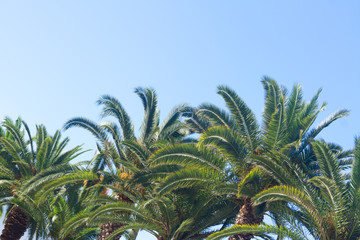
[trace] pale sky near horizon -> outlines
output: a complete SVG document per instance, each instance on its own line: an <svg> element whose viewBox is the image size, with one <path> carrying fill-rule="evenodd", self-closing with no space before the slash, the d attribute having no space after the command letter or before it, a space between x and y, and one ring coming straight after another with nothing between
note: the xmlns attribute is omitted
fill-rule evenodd
<svg viewBox="0 0 360 240"><path fill-rule="evenodd" d="M8 1L2 0L0 4L0 79L2 89L0 95L0 119L9 116L14 119L19 115L34 129L35 124L43 123L52 132L61 128L65 121L78 115L98 121L100 109L94 102L103 94L111 94L120 100L131 116L137 130L140 126L142 117L142 104L133 91L136 86L151 87L157 90L162 119L176 105L184 102L195 106L207 101L223 107L222 99L216 94L216 87L223 83L234 89L256 114L260 122L264 99L264 94L260 81L264 75L270 76L289 89L296 83L302 84L305 99L309 100L319 88L324 88L319 100L328 102L326 110L320 116L320 121L341 108L351 109L351 116L338 120L320 136L348 148L353 148L354 137L360 134L360 107L358 103L360 86L360 1L337 1L333 0L303 1L235 1L191 0L173 1L104 1L88 0L68 1L22 0ZM94 139L87 132L77 129L71 129L63 134L70 137L73 145L85 143L84 148L94 148Z"/></svg>

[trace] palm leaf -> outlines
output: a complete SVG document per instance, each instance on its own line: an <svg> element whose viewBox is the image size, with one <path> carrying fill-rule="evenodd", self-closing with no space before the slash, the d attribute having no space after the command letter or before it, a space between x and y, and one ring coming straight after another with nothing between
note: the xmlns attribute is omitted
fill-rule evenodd
<svg viewBox="0 0 360 240"><path fill-rule="evenodd" d="M223 110L212 104L203 104L198 107L198 115L199 115L208 119L213 126L225 126L232 129L235 125L232 118L228 113ZM211 126L207 125L206 124L204 128L203 126L203 130L205 130Z"/></svg>
<svg viewBox="0 0 360 240"><path fill-rule="evenodd" d="M91 133L101 142L105 142L108 138L106 134L102 128L99 125L92 121L88 119L79 117L77 117L69 120L65 123L63 128L66 130L67 130L72 127L79 127L83 128Z"/></svg>
<svg viewBox="0 0 360 240"><path fill-rule="evenodd" d="M203 189L208 189L222 182L224 175L221 173L212 170L197 168L192 168L189 167L182 169L173 173L164 179L160 184L156 186L155 191L161 196L173 190L180 188L186 188L193 187Z"/></svg>
<svg viewBox="0 0 360 240"><path fill-rule="evenodd" d="M340 167L338 161L336 157L331 151L325 142L317 141L316 141L312 143L313 150L316 156L322 175L327 177L328 178L333 180L336 182L337 186L341 186L342 184L342 179L340 171Z"/></svg>
<svg viewBox="0 0 360 240"><path fill-rule="evenodd" d="M103 105L102 117L108 116L112 116L116 118L118 121L121 127L124 139L133 139L135 138L133 128L133 126L130 118L126 111L119 101L115 98L111 96L107 95L104 95L100 97L100 98L97 102L98 105Z"/></svg>
<svg viewBox="0 0 360 240"><path fill-rule="evenodd" d="M161 149L156 152L149 158L149 162L151 166L162 164L177 164L183 166L192 167L205 167L217 171L221 172L225 166L225 162L223 158L218 154L214 152L207 149L200 149L194 144L176 144L165 148Z"/></svg>
<svg viewBox="0 0 360 240"><path fill-rule="evenodd" d="M225 86L218 86L218 92L223 98L237 126L241 133L245 134L247 143L250 151L254 151L258 144L258 138L259 128L254 114L248 107L233 90Z"/></svg>
<svg viewBox="0 0 360 240"><path fill-rule="evenodd" d="M157 98L156 93L153 89L141 88L140 87L135 89L135 93L141 98L143 104L144 110L144 119L142 124L141 127L140 142L143 142L150 141L159 123L159 111L157 107Z"/></svg>
<svg viewBox="0 0 360 240"><path fill-rule="evenodd" d="M258 226L250 225L237 225L232 227L210 235L207 239L210 240L218 240L231 236L244 233L251 233L260 236L267 233L270 234L274 234L278 235L278 239L282 239L284 237L288 237L294 240L303 240L302 236L299 234L295 232L293 232L281 226L278 227L264 224L260 225L256 225Z"/></svg>

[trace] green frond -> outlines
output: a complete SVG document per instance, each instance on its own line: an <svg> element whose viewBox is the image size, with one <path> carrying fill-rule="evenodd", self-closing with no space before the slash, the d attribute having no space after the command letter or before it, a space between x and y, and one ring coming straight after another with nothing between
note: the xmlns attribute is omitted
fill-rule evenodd
<svg viewBox="0 0 360 240"><path fill-rule="evenodd" d="M325 109L326 105L325 102L314 114L308 115L304 115L304 113L306 110L307 109L303 110L301 115L299 119L299 125L301 129L301 134L302 142L299 148L300 150L298 151L301 151L308 146L308 145L313 139L309 137L308 132L310 128L316 119L320 112L321 112Z"/></svg>
<svg viewBox="0 0 360 240"><path fill-rule="evenodd" d="M119 234L127 230L134 229L138 230L142 229L146 230L150 229L151 230L150 233L153 233L153 230L160 230L162 229L158 226L154 224L148 223L131 223L127 225L118 229L112 233L109 237L106 238L106 240L111 240Z"/></svg>
<svg viewBox="0 0 360 240"><path fill-rule="evenodd" d="M45 140L47 136L48 138L48 134L46 129L45 126L41 125L36 125L37 132L36 133L36 148L37 146L36 152L38 152L39 148L44 140Z"/></svg>
<svg viewBox="0 0 360 240"><path fill-rule="evenodd" d="M349 110L344 109L336 112L329 117L318 125L316 128L307 133L305 137L304 137L306 142L308 143L315 138L318 134L332 123L337 120L344 117L349 115Z"/></svg>
<svg viewBox="0 0 360 240"><path fill-rule="evenodd" d="M138 142L136 141L130 140L126 140L122 142L123 145L132 152L137 155L143 165L146 165L146 161L147 161L151 154L151 153L148 149Z"/></svg>
<svg viewBox="0 0 360 240"><path fill-rule="evenodd" d="M168 127L160 132L160 129L159 131L159 135L157 135L157 142L164 141L162 142L173 143L177 143L183 141L183 139L187 136L191 134L191 132L188 128L188 127L184 122L178 121L177 122Z"/></svg>
<svg viewBox="0 0 360 240"><path fill-rule="evenodd" d="M174 164L168 164L164 165L158 165L154 167L145 169L136 173L133 179L133 181L137 184L139 183L144 184L149 183L156 182L179 170L183 168L184 167Z"/></svg>
<svg viewBox="0 0 360 240"><path fill-rule="evenodd" d="M120 158L126 158L126 154L122 146L122 142L124 141L121 134L121 130L119 128L115 123L111 122L104 122L100 123L100 125L103 129L109 133L113 140L115 144L117 151L118 154Z"/></svg>
<svg viewBox="0 0 360 240"><path fill-rule="evenodd" d="M290 169L280 160L284 160L286 161L286 156L283 156L274 154L269 156L263 155L265 156L251 155L248 159L249 161L262 168L263 169L279 183L282 184L288 184L293 185L295 180L294 179L293 174L289 171ZM288 160L287 158L287 162L290 162L289 158Z"/></svg>
<svg viewBox="0 0 360 240"><path fill-rule="evenodd" d="M16 161L23 161L22 157L19 155L16 143L12 140L8 138L4 137L0 137L0 143L2 146L11 157Z"/></svg>
<svg viewBox="0 0 360 240"><path fill-rule="evenodd" d="M348 224L347 219L347 211L346 200L343 195L342 191L341 186L337 186L335 181L324 176L316 176L309 180L309 181L319 188L322 193L322 197L324 197L329 205L329 213L330 211L334 214L331 215L333 219L333 223L337 225L336 229L339 233L342 228Z"/></svg>
<svg viewBox="0 0 360 240"><path fill-rule="evenodd" d="M81 240L88 239L88 237L96 235L99 233L99 229L98 227L95 227L91 228L87 228L76 234L76 238L73 240Z"/></svg>
<svg viewBox="0 0 360 240"><path fill-rule="evenodd" d="M28 193L32 191L38 191L44 185L54 180L56 180L60 178L69 173L78 171L79 169L78 167L65 164L61 165L50 167L40 172L26 181L21 187L22 192L24 193Z"/></svg>
<svg viewBox="0 0 360 240"><path fill-rule="evenodd" d="M191 219L187 219L183 221L182 221L180 225L172 235L172 239L179 239L179 235L180 236L185 232L191 230L191 229L194 224L194 219L193 219L189 218Z"/></svg>
<svg viewBox="0 0 360 240"><path fill-rule="evenodd" d="M266 188L266 186L270 186L272 184L272 180L265 170L262 169L258 167L255 167L248 173L238 185L238 192L239 196L249 197L250 198L254 196L258 193Z"/></svg>
<svg viewBox="0 0 360 240"><path fill-rule="evenodd" d="M36 167L37 172L39 172L43 169L44 165L48 159L48 155L50 148L49 150L49 146L51 143L51 139L52 138L48 137L42 143L39 147L36 156L36 164L35 169Z"/></svg>
<svg viewBox="0 0 360 240"><path fill-rule="evenodd" d="M353 194L359 190L360 186L360 140L359 138L356 142L354 153L355 156L354 157L352 165L351 178L350 182L353 193Z"/></svg>
<svg viewBox="0 0 360 240"><path fill-rule="evenodd" d="M303 112L302 110L302 115L303 117L307 116L311 116L316 115L317 110L318 106L318 99L322 90L321 88L320 88L310 101L311 102L306 103ZM327 104L323 103L322 106L324 106Z"/></svg>
<svg viewBox="0 0 360 240"><path fill-rule="evenodd" d="M334 180L338 186L342 186L342 177L340 172L340 168L337 157L331 151L325 142L317 141L316 141L311 144L314 152L316 156L320 170L321 170L322 175Z"/></svg>
<svg viewBox="0 0 360 240"><path fill-rule="evenodd" d="M198 144L201 148L207 145L210 145L216 148L228 159L232 162L240 165L244 165L244 159L249 152L248 152L245 141L243 139L238 133L238 132L227 127L223 126L216 126L210 128L204 132L198 140Z"/></svg>
<svg viewBox="0 0 360 240"><path fill-rule="evenodd" d="M24 134L22 130L20 129L21 127L22 121L20 118L17 120L18 124L14 124L11 120L10 118L5 118L5 119L3 122L3 126L6 128L7 132L11 133L12 136L14 141L19 148L19 150L21 153L22 158L27 162L30 162L30 159L27 158L31 157L29 151L28 153L27 145L24 139Z"/></svg>
<svg viewBox="0 0 360 240"><path fill-rule="evenodd" d="M161 196L173 190L181 188L192 187L203 189L207 189L212 186L216 186L216 185L221 183L224 176L223 174L215 171L206 169L198 168L192 168L188 167L183 169L182 169L171 174L163 180L160 184L156 186L155 191Z"/></svg>
<svg viewBox="0 0 360 240"><path fill-rule="evenodd" d="M59 234L59 239L63 239L65 240L68 234L69 235L71 233L76 231L80 226L88 224L90 212L81 212L77 214L64 223L64 224L61 228Z"/></svg>
<svg viewBox="0 0 360 240"><path fill-rule="evenodd" d="M86 152L91 151L89 150L80 151L82 150L81 146L77 146L67 151L62 152L58 154L55 156L51 165L55 166L57 165L66 164L70 162L72 160L76 158L82 154ZM49 168L49 165L48 166Z"/></svg>
<svg viewBox="0 0 360 240"><path fill-rule="evenodd" d="M207 118L201 114L200 110L191 107L187 107L182 113L182 117L184 118L184 122L191 133L201 133L207 129L211 126L211 124Z"/></svg>
<svg viewBox="0 0 360 240"><path fill-rule="evenodd" d="M293 187L287 186L276 186L265 190L261 192L252 198L254 205L258 205L265 202L282 201L291 203L296 204L296 206L300 207L306 210L310 214L313 223L318 225L318 226L322 227L323 220L321 214L319 214L318 210L321 210L316 208L316 204L314 203L314 199L311 198L299 189Z"/></svg>
<svg viewBox="0 0 360 240"><path fill-rule="evenodd" d="M298 114L300 113L304 106L302 89L300 85L294 85L293 89L290 95L288 100L286 102L287 129L292 129L292 126L296 124Z"/></svg>
<svg viewBox="0 0 360 240"><path fill-rule="evenodd" d="M231 236L244 233L251 233L258 236L262 236L264 234L276 234L281 239L284 237L292 238L290 239L295 240L303 240L302 236L301 235L297 233L287 229L282 226L276 227L278 226L274 226L263 224L261 225L236 225L232 227L215 233L210 235L207 239L210 240L218 240Z"/></svg>
<svg viewBox="0 0 360 240"><path fill-rule="evenodd" d="M102 117L111 116L115 117L118 121L121 127L124 140L125 139L135 139L133 127L130 117L124 108L119 101L115 98L109 95L102 95L98 101L97 102L98 105L102 105L103 107L102 113Z"/></svg>
<svg viewBox="0 0 360 240"><path fill-rule="evenodd" d="M285 98L284 94L279 86L276 82L276 81L268 77L263 77L265 78L261 81L265 92L265 105L263 113L263 131L266 132L269 125L271 121L273 115L276 111L277 110L280 98Z"/></svg>
<svg viewBox="0 0 360 240"><path fill-rule="evenodd" d="M219 196L222 195L226 195L237 196L239 191L238 188L238 184L236 183L222 183L218 184L211 189L212 190L212 194L215 195Z"/></svg>
<svg viewBox="0 0 360 240"><path fill-rule="evenodd" d="M186 104L181 104L172 109L170 113L168 114L159 127L159 139L165 139L165 137L169 136L168 133L169 133L169 129L173 129L173 126L177 124L180 119L181 116L183 111L188 108L188 105Z"/></svg>
<svg viewBox="0 0 360 240"><path fill-rule="evenodd" d="M97 217L102 215L103 214L107 215L107 214L115 211L131 213L136 214L136 216L151 221L151 217L148 216L147 213L139 209L132 204L130 204L123 202L119 202L117 203L113 203L104 205L91 212L91 214L89 217L89 221L90 223L94 221Z"/></svg>
<svg viewBox="0 0 360 240"><path fill-rule="evenodd" d="M56 188L72 183L77 183L82 182L86 180L91 181L98 181L99 179L97 175L91 172L80 171L75 173L71 173L60 178L55 180L55 181L50 182L43 187L41 191L40 191L36 194L36 198L39 203L41 203L46 200L47 197L50 192L55 190Z"/></svg>
<svg viewBox="0 0 360 240"><path fill-rule="evenodd" d="M19 173L18 172L17 169L13 166L9 166L9 163L8 165L6 161L7 160L3 161L4 159L0 157L0 171L1 179L6 179L6 178L10 179L14 179L15 175Z"/></svg>
<svg viewBox="0 0 360 240"><path fill-rule="evenodd" d="M24 121L22 121L22 123L28 135L28 137L30 144L31 150L32 160L34 163L35 159L35 155L33 143L31 133L29 128L26 122Z"/></svg>
<svg viewBox="0 0 360 240"><path fill-rule="evenodd" d="M154 133L159 124L159 110L157 104L157 96L155 90L147 88L141 88L139 87L135 89L135 93L141 98L143 104L144 110L144 117L142 125L141 124L140 142L144 142L151 141Z"/></svg>
<svg viewBox="0 0 360 240"><path fill-rule="evenodd" d="M212 104L203 104L198 107L198 109L197 114L209 120L213 127L214 126L224 126L233 129L235 125L231 116L225 111ZM202 129L205 130L209 127L211 126L207 125Z"/></svg>
<svg viewBox="0 0 360 240"><path fill-rule="evenodd" d="M268 125L264 134L263 142L265 147L270 150L277 150L284 146L286 140L287 134L287 128L285 106L283 97L278 98L278 105L277 105L275 110L271 116Z"/></svg>
<svg viewBox="0 0 360 240"><path fill-rule="evenodd" d="M248 107L233 90L225 86L218 86L218 92L223 98L234 120L239 131L246 136L245 138L248 145L249 151L254 151L257 146L258 146L259 142L258 136L259 134L259 127L256 120L254 113Z"/></svg>
<svg viewBox="0 0 360 240"><path fill-rule="evenodd" d="M23 195L16 197L18 198L13 198L9 201L14 204L15 204L28 214L32 218L39 224L45 224L46 220L44 215L40 208L36 204L29 196L22 194Z"/></svg>
<svg viewBox="0 0 360 240"><path fill-rule="evenodd" d="M101 142L105 142L108 138L106 134L102 128L99 125L92 121L88 119L80 117L76 117L69 120L63 125L64 130L67 130L72 127L79 127L84 129L88 131L93 135Z"/></svg>
<svg viewBox="0 0 360 240"><path fill-rule="evenodd" d="M207 168L215 170L220 172L224 169L225 165L225 161L220 155L213 151L209 151L209 149L200 149L194 144L175 144L157 151L152 155L150 156L149 161L150 165L153 166L161 164L177 164L181 166Z"/></svg>

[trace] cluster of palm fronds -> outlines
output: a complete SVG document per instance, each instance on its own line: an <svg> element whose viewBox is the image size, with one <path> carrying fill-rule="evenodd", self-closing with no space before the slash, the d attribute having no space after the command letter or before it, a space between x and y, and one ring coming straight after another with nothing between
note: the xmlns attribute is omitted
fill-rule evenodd
<svg viewBox="0 0 360 240"><path fill-rule="evenodd" d="M347 110L338 111L316 127L311 127L326 104L318 105L319 92L308 102L304 101L301 87L297 85L289 92L271 79L266 78L262 81L265 91L265 103L262 125L258 123L253 112L233 90L225 86L218 87L218 93L225 101L227 109L223 110L212 104L205 104L195 107L180 104L160 123L156 92L151 89L138 88L134 91L141 99L144 109L144 116L139 136L135 133L130 117L117 99L106 94L97 101L102 108L101 117L115 120L97 123L85 118L73 118L65 124L64 129L79 127L91 132L96 140L97 152L90 162L69 163L82 152L80 146L64 151L69 139L61 140L60 131L50 136L44 126L37 126L36 136L32 136L26 123L19 119L14 122L6 118L0 130L0 200L6 211L5 226L0 239L19 239L28 228L30 238L63 240L78 239L136 239L140 230L145 230L159 240L204 239L220 239L227 237L232 240L246 240L256 237L264 239L360 239L360 140L353 151L343 151L340 146L315 139L320 132L334 121L348 114ZM272 220L264 223L264 216L269 216Z"/></svg>

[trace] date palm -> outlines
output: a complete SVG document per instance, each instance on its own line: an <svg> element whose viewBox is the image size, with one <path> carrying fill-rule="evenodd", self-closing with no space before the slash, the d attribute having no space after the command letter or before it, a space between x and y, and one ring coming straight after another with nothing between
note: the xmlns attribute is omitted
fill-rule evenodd
<svg viewBox="0 0 360 240"><path fill-rule="evenodd" d="M34 203L34 196L40 187L50 180L61 176L76 169L76 167L70 165L70 161L80 154L80 147L78 146L66 151L64 149L69 141L68 137L61 141L61 134L57 130L53 136L48 134L45 127L41 125L37 127L36 137L32 138L27 124L19 118L13 123L8 117L3 121L0 133L0 184L2 205L8 206L8 212L6 216L5 223L0 239L19 239L30 226L30 238L36 234L41 235L41 231L36 233L37 229L44 229L46 223L46 219L41 208Z"/></svg>
<svg viewBox="0 0 360 240"><path fill-rule="evenodd" d="M114 222L122 221L126 224L110 235L108 239L112 239L118 234L130 229L135 230L143 229L147 231L159 240L166 240L170 239L174 240L191 239L203 239L213 232L209 227L223 222L224 218L237 207L233 202L215 198L195 191L180 191L175 194L171 194L158 198L149 199L136 205L120 202L106 204L93 211L87 218L87 222L90 224L100 218L112 216ZM115 216L113 212L119 212Z"/></svg>
<svg viewBox="0 0 360 240"><path fill-rule="evenodd" d="M318 176L314 176L309 179L307 175L294 165L283 163L290 163L288 159L284 156L281 157L282 161L277 161L278 167L267 170L279 178L287 179L288 185L275 186L259 193L251 199L255 205L266 202L270 203L287 202L287 205L281 204L280 213L282 220L282 226L237 226L218 233L213 234L209 239L213 240L247 231L255 234L278 233L296 239L310 239L333 240L358 239L360 236L360 217L358 196L360 187L359 169L360 157L360 141L357 140L353 159L343 158L343 154L341 151L335 152L324 142L316 141L311 144L317 159L319 167L319 171ZM343 162L352 162L351 167L351 171L343 171L342 166ZM304 228L308 231L304 234Z"/></svg>
<svg viewBox="0 0 360 240"><path fill-rule="evenodd" d="M102 96L97 103L103 107L101 115L103 118L108 117L114 117L118 123L110 122L105 122L98 124L90 120L83 118L74 118L68 121L63 128L67 129L73 127L80 127L89 131L96 137L97 141L98 152L94 158L92 167L93 172L104 171L110 171L112 176L116 176L123 181L129 182L136 172L147 168L147 163L146 161L150 154L163 146L180 141L190 133L181 120L182 112L188 107L184 104L177 107L166 117L164 121L160 124L156 92L152 89L144 88L136 88L135 92L141 99L144 109L144 115L139 137L137 138L130 118L125 109L116 98L106 95ZM109 222L100 226L102 230L98 238L102 240L106 238L115 229L121 226L121 224ZM113 183L119 185L131 195L134 195L134 186L129 187L129 184ZM133 205L133 201L122 193L115 196L120 200Z"/></svg>
<svg viewBox="0 0 360 240"><path fill-rule="evenodd" d="M235 92L228 87L220 86L218 92L224 100L228 108L228 112L210 104L203 104L193 114L193 118L189 120L193 129L201 130L206 129L202 134L197 145L178 145L156 152L150 159L150 164L155 168L164 164L169 164L183 166L181 170L167 176L157 188L159 193L165 193L177 188L192 187L197 186L201 189L210 189L215 194L230 194L242 204L235 221L235 225L251 224L261 224L263 214L266 209L265 204L254 206L251 201L251 197L262 190L280 183L262 168L258 168L254 162L249 162L249 156L260 156L268 152L277 151L288 157L295 164L310 174L315 174L317 167L310 169L309 164L313 160L309 144L322 130L336 120L348 114L346 110L339 111L323 122L317 127L310 130L313 123L325 106L318 107L317 101L320 91L306 104L302 98L302 89L296 84L288 97L286 89L281 87L272 79L266 78L262 81L265 92L265 104L262 129L260 128L253 113ZM240 234L230 237L231 240L240 239L250 239L253 234Z"/></svg>

